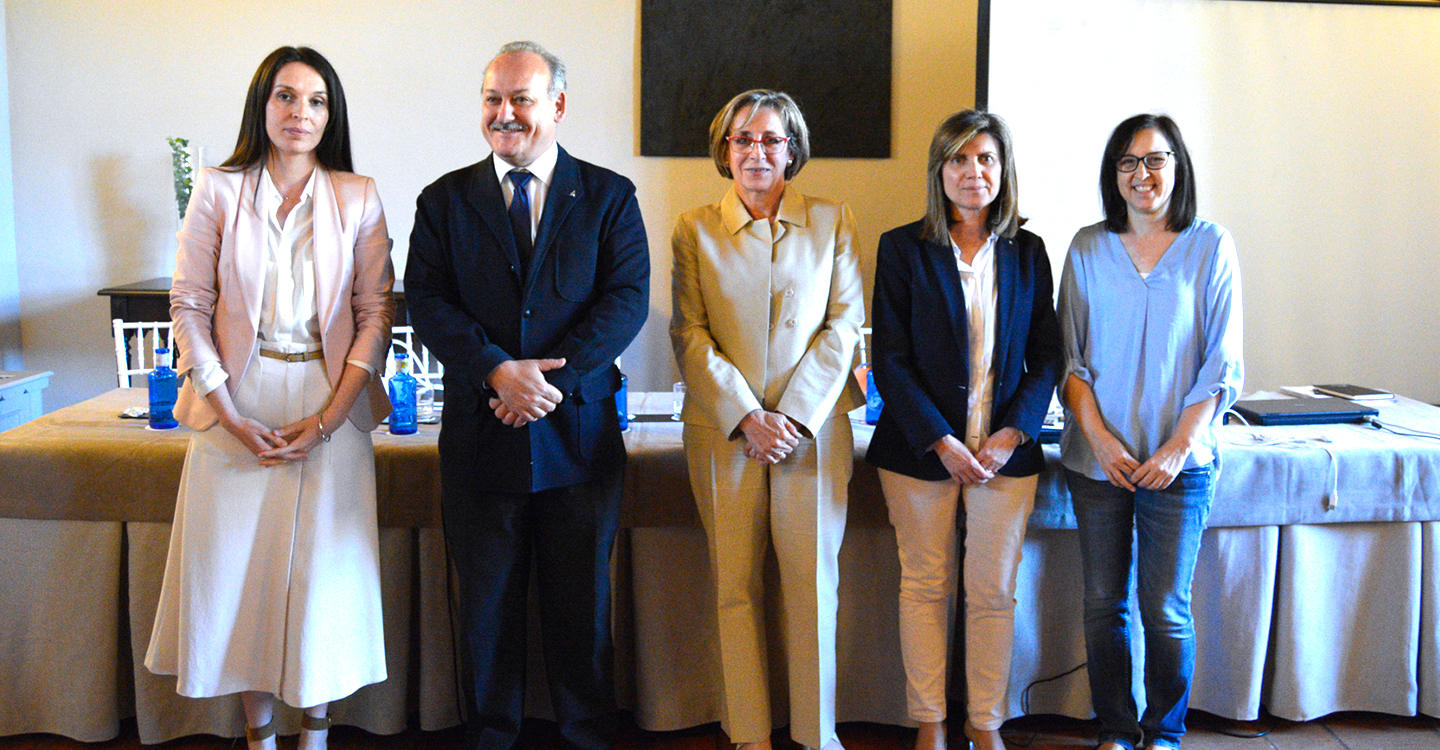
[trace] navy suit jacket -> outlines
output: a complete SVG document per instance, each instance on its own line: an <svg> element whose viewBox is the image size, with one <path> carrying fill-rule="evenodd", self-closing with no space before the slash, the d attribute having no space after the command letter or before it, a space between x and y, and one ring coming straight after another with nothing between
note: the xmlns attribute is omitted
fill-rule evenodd
<svg viewBox="0 0 1440 750"><path fill-rule="evenodd" d="M419 195L405 276L406 299L410 320L420 340L445 366L445 404L440 439L442 478L447 482L474 482L492 492L531 492L579 484L592 478L592 467L622 463L625 455L613 397L620 385L620 373L613 363L640 330L648 312L649 250L633 183L616 173L573 158L562 147L546 198L526 279L520 277L518 257L504 199L492 165L492 157L439 178ZM504 425L489 408L485 377L506 359L562 358L567 364L545 376L565 396L561 404L545 418L519 428Z"/></svg>
<svg viewBox="0 0 1440 750"><path fill-rule="evenodd" d="M872 310L872 367L884 407L867 452L867 461L879 467L919 479L942 480L951 476L930 447L947 434L965 440L969 394L969 344L966 308L958 269L951 247L923 239L921 221L886 232L879 242ZM992 359L995 381L990 433L1011 425L1031 438L1017 449L998 473L1023 477L1040 472L1045 464L1037 436L1063 368L1062 343L1054 307L1052 275L1042 239L1022 229L1013 239L999 238L995 249L997 290L995 350Z"/></svg>

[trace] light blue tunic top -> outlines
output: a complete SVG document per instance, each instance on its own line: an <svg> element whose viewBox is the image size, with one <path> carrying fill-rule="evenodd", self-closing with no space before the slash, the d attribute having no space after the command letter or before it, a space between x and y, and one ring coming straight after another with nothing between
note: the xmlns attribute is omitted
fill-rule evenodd
<svg viewBox="0 0 1440 750"><path fill-rule="evenodd" d="M1179 235L1145 279L1139 274L1118 236L1100 223L1078 230L1069 248L1061 280L1057 310L1066 350L1066 377L1072 373L1092 386L1104 422L1138 461L1145 462L1172 434L1183 409L1219 394L1220 401L1211 424L1200 435L1185 464L1185 469L1206 465L1217 457L1215 427L1238 397L1243 377L1240 278L1234 239L1223 227L1198 219ZM1060 447L1064 467L1103 482L1106 478L1076 420L1068 413Z"/></svg>

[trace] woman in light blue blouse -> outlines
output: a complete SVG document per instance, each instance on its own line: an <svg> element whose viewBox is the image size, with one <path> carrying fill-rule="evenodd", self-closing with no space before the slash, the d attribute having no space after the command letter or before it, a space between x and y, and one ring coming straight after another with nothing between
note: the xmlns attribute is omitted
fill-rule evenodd
<svg viewBox="0 0 1440 750"><path fill-rule="evenodd" d="M1063 272L1057 309L1068 356L1062 394L1068 413L1061 454L1079 528L1085 584L1085 627L1092 701L1100 724L1101 750L1180 747L1194 666L1195 640L1190 605L1191 582L1219 465L1215 427L1238 395L1242 377L1240 281L1234 241L1223 227L1196 218L1196 193L1192 162L1176 124L1167 116L1143 114L1124 120L1112 134L1104 152L1099 182L1106 221L1081 229L1072 241ZM1145 714L1139 718L1132 690L1128 598L1132 559L1136 562L1138 603L1145 634Z"/></svg>

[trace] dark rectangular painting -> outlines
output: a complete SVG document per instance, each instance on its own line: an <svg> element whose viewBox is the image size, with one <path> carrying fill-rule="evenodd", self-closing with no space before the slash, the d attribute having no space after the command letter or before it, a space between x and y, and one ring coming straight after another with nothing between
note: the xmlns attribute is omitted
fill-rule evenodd
<svg viewBox="0 0 1440 750"><path fill-rule="evenodd" d="M885 158L890 157L892 4L887 0L641 0L641 154L645 156L708 156L708 125L719 110L732 96L755 87L788 92L800 104L810 131L813 158Z"/></svg>

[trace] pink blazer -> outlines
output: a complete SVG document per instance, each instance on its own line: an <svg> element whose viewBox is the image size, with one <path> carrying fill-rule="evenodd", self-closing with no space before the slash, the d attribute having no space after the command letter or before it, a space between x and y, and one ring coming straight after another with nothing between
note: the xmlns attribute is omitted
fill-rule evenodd
<svg viewBox="0 0 1440 750"><path fill-rule="evenodd" d="M233 396L256 349L264 283L265 252L264 223L255 206L259 168L237 173L205 168L198 174L178 241L177 265L170 295L170 313L180 357L175 369L183 374L200 362L219 361L229 377L225 384ZM332 388L338 387L347 358L367 362L382 374L390 342L394 303L390 294L394 279L389 238L381 203L371 178L317 168L313 210L315 288L325 366ZM372 430L390 411L389 399L377 374L350 411L349 420L362 431ZM174 414L185 426L202 431L218 422L213 409L189 387L181 388Z"/></svg>

